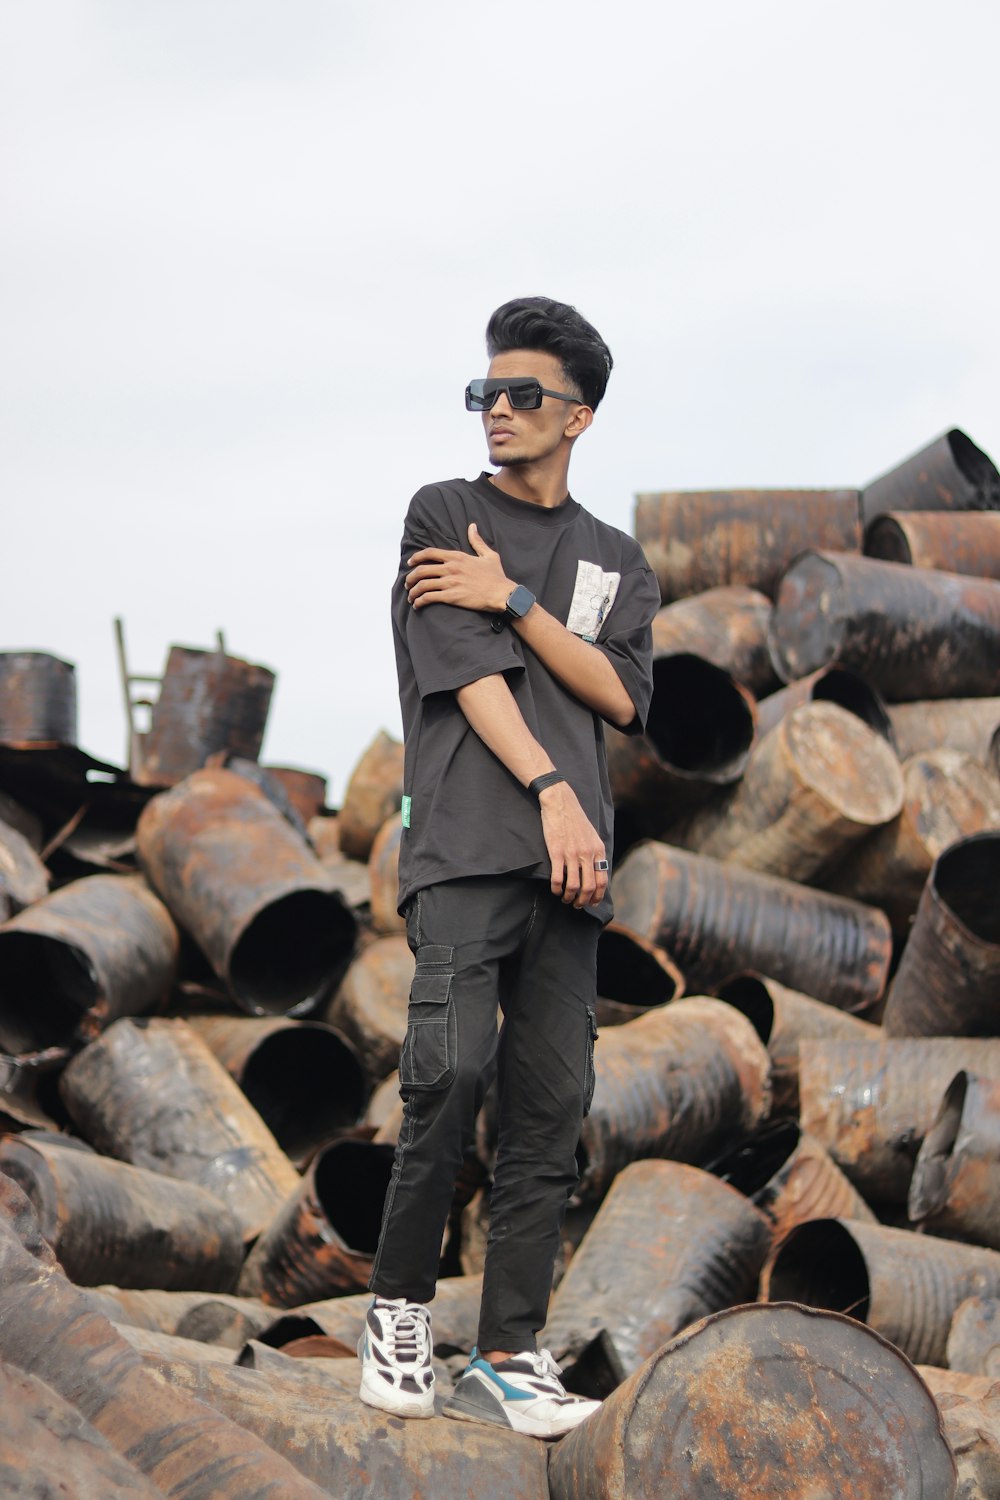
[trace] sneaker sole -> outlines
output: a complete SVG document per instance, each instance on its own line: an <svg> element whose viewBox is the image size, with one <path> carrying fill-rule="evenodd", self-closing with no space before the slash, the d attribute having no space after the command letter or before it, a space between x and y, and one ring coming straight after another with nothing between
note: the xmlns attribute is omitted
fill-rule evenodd
<svg viewBox="0 0 1000 1500"><path fill-rule="evenodd" d="M429 1402L422 1398L410 1397L396 1398L391 1391L373 1390L362 1381L359 1393L360 1400L368 1406L394 1416L411 1419L426 1419L434 1416L433 1394L431 1394Z"/></svg>
<svg viewBox="0 0 1000 1500"><path fill-rule="evenodd" d="M550 1423L519 1415L515 1422L510 1419L507 1406L484 1393L487 1398L481 1404L453 1396L442 1406L442 1415L451 1419L495 1426L524 1435L542 1440L551 1440L563 1437L579 1423L553 1431ZM488 1399L493 1399L493 1407L488 1406Z"/></svg>

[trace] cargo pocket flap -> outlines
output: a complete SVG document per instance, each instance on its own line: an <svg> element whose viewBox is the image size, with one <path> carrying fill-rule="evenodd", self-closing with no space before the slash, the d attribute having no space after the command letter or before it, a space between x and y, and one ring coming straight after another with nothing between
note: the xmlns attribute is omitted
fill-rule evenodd
<svg viewBox="0 0 1000 1500"><path fill-rule="evenodd" d="M418 972L411 981L410 1002L419 1005L445 1005L449 1001L453 976L449 974L422 974Z"/></svg>

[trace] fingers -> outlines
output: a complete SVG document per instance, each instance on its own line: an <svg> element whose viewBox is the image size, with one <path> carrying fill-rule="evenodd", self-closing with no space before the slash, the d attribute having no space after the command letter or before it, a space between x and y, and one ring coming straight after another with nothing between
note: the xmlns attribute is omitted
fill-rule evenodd
<svg viewBox="0 0 1000 1500"><path fill-rule="evenodd" d="M483 557L494 555L493 550L482 539L479 535L477 527L475 523L470 523L468 530L468 537L470 544L478 557Z"/></svg>

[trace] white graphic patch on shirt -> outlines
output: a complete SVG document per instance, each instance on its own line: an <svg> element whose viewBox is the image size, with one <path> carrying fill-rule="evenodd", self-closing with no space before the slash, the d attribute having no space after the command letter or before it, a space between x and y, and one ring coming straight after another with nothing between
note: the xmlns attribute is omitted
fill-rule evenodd
<svg viewBox="0 0 1000 1500"><path fill-rule="evenodd" d="M590 642L595 641L605 618L614 602L621 580L620 572L604 572L598 564L579 560L575 588L566 624L569 631Z"/></svg>

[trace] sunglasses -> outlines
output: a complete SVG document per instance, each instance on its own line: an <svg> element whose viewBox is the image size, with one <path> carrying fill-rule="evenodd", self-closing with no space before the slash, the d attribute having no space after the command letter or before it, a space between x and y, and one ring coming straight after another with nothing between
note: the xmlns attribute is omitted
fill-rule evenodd
<svg viewBox="0 0 1000 1500"><path fill-rule="evenodd" d="M570 394L544 389L535 378L524 377L505 379L473 379L465 389L465 406L468 411L486 411L492 408L501 392L505 393L512 410L533 410L541 407L543 397L548 396L571 403L584 404L580 398Z"/></svg>

